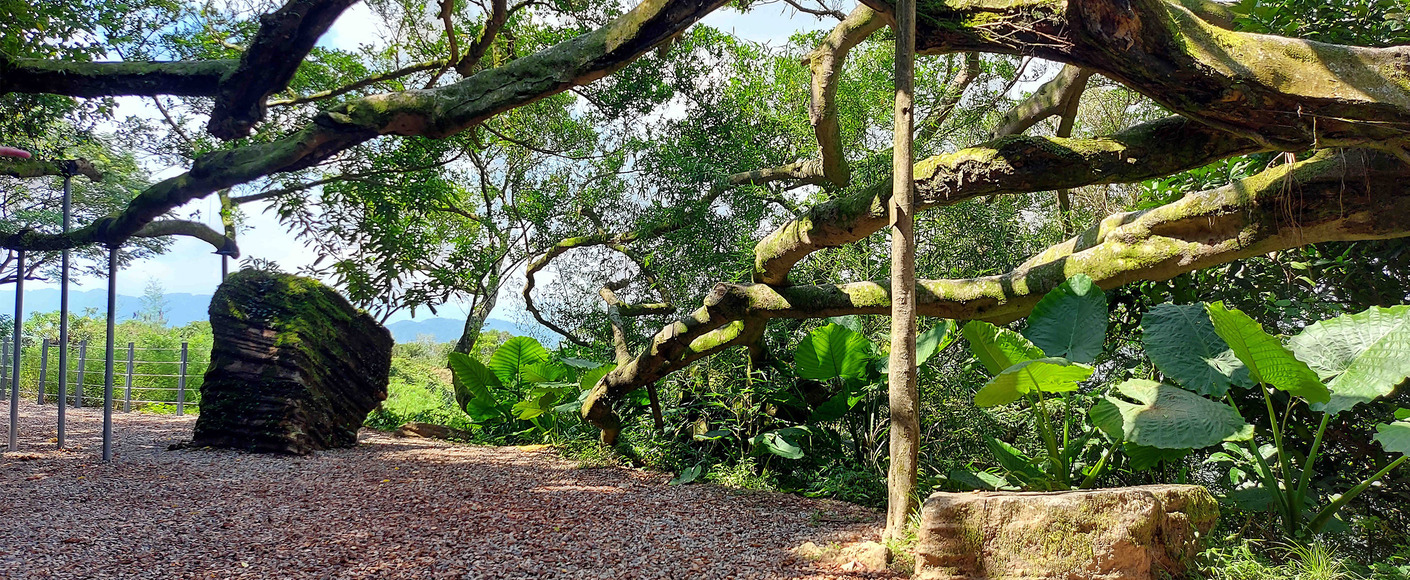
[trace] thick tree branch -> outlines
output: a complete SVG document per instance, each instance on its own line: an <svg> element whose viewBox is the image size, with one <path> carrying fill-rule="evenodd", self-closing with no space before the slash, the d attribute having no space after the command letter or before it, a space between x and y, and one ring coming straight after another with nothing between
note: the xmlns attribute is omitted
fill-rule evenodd
<svg viewBox="0 0 1410 580"><path fill-rule="evenodd" d="M12 158L0 158L0 175L21 178L29 178L47 176L82 175L93 181L101 181L105 176L96 169L90 161L83 159L52 161L46 161L35 158L24 159Z"/></svg>
<svg viewBox="0 0 1410 580"><path fill-rule="evenodd" d="M45 93L79 97L177 95L186 96L209 96L215 94L222 78L236 67L238 62L234 60L147 62L104 61L96 62L74 62L12 57L0 51L0 93Z"/></svg>
<svg viewBox="0 0 1410 580"><path fill-rule="evenodd" d="M265 117L267 97L284 89L318 40L342 13L358 0L289 0L280 10L260 16L261 26L242 55L239 65L221 79L207 128L210 135L227 140L248 136L251 128Z"/></svg>
<svg viewBox="0 0 1410 580"><path fill-rule="evenodd" d="M1059 72L1058 76L1039 87L1032 95L1006 113L991 135L997 137L1022 134L1032 126L1048 118L1062 113L1071 87L1085 85L1093 72L1075 66L1067 65Z"/></svg>
<svg viewBox="0 0 1410 580"><path fill-rule="evenodd" d="M1006 322L1025 316L1045 293L1078 272L1092 277L1101 288L1110 289L1139 280L1160 280L1244 258L1318 242L1381 239L1410 236L1410 168L1396 159L1359 150L1327 150L1306 161L1280 166L1221 188L1188 195L1177 201L1151 210L1111 215L1086 231L1035 256L1007 274L970 279L918 281L920 314L949 319ZM583 416L612 438L620 424L610 406L628 393L706 356L735 344L746 325L759 325L772 318L814 319L853 314L886 314L891 307L887 282L873 281L811 286L786 286L718 284L705 299L703 307L661 330L631 363L619 367L600 381L583 406Z"/></svg>
<svg viewBox="0 0 1410 580"><path fill-rule="evenodd" d="M209 243L217 252L237 259L241 255L235 240L224 235L199 222L176 219L165 219L151 222L145 225L131 237L152 238L174 236L183 236L192 237Z"/></svg>
<svg viewBox="0 0 1410 580"><path fill-rule="evenodd" d="M457 72L464 78L474 73L475 69L507 22L509 14L507 7L507 0L491 0L491 8L484 26L480 34L468 48L465 56L454 63Z"/></svg>
<svg viewBox="0 0 1410 580"><path fill-rule="evenodd" d="M1410 82L1387 82L1387 78L1410 78L1410 47L1365 48L1230 31L1220 27L1216 5L1196 0L1070 0L1055 2L1048 0L941 0L920 6L918 48L930 54L970 51L1036 56L1094 70L1149 97L1177 113L1259 142L1268 149L1291 150L1335 146L1362 146L1396 151L1404 147L1410 132ZM873 9L890 11L888 0L865 0Z"/></svg>
<svg viewBox="0 0 1410 580"><path fill-rule="evenodd" d="M979 196L1033 192L1102 184L1134 182L1196 168L1223 158L1263 150L1259 144L1177 117L1139 125L1110 137L1091 139L1067 139L1021 136L1005 137L982 145L924 159L916 165L917 210L951 204ZM887 226L886 205L891 195L889 181L849 196L815 206L803 216L778 228L757 244L755 280L768 284L786 284L788 273L796 263L814 251L858 241Z"/></svg>
<svg viewBox="0 0 1410 580"><path fill-rule="evenodd" d="M859 5L850 15L833 29L819 46L803 59L812 71L810 116L821 151L821 171L827 180L840 187L844 187L850 182L850 173L842 149L840 128L837 114L836 95L846 58L851 49L875 31L887 24L887 18L867 7Z"/></svg>
<svg viewBox="0 0 1410 580"><path fill-rule="evenodd" d="M207 154L196 161L190 171L147 188L119 215L99 220L68 235L0 232L0 247L20 249L64 249L97 242L116 245L169 210L213 192L271 174L303 169L374 137L388 134L445 138L495 115L592 81L617 71L659 44L681 32L722 4L725 0L666 0L646 2L600 28L502 66L485 70L459 82L434 89L408 91L361 98L320 113L310 124L276 141Z"/></svg>

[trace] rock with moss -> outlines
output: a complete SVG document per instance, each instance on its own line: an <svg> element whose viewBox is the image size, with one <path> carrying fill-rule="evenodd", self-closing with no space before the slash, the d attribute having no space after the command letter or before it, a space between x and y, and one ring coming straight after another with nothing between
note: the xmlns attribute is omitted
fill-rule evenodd
<svg viewBox="0 0 1410 580"><path fill-rule="evenodd" d="M387 397L392 341L389 331L368 315L359 311L333 290L309 278L247 269L231 275L214 294L209 311L214 338L210 363L201 390L201 410L190 447L210 446L273 453L306 454L319 450L357 445L357 432L368 413Z"/></svg>
<svg viewBox="0 0 1410 580"><path fill-rule="evenodd" d="M1147 580L1187 578L1205 535L1213 528L1218 516L1217 501L1202 487L1184 485L1155 485L1134 487L1064 492L985 492L933 494L925 501L916 549L916 580L1042 579Z"/></svg>

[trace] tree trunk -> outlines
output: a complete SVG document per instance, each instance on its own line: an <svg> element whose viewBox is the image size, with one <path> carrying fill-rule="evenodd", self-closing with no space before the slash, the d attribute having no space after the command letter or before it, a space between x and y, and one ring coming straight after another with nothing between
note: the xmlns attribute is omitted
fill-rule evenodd
<svg viewBox="0 0 1410 580"><path fill-rule="evenodd" d="M498 278L496 277L492 284L487 285L489 289L486 295L480 297L474 304L463 328L462 335L455 344L454 352L470 355L481 332L485 321L497 302L498 290Z"/></svg>
<svg viewBox="0 0 1410 580"><path fill-rule="evenodd" d="M909 515L913 511L919 441L918 400L916 381L916 329L917 325L915 267L913 156L913 97L915 38L915 0L899 0L896 7L895 116L893 164L894 177L890 211L892 251L891 296L891 347L889 361L890 438L890 460L888 474L888 509L884 538L891 539L903 534Z"/></svg>

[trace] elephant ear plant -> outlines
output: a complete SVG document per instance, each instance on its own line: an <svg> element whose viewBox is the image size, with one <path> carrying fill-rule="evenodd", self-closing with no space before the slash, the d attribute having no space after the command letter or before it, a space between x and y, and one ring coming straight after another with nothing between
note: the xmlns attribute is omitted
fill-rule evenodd
<svg viewBox="0 0 1410 580"><path fill-rule="evenodd" d="M1013 482L1026 489L1070 489L1077 480L1080 487L1089 486L1106 466L1107 454L1094 466L1080 466L1079 457L1098 432L1081 424L1072 393L1095 372L1091 365L1103 347L1107 324L1107 304L1103 292L1088 277L1081 275L1071 278L1049 293L1035 306L1023 334L982 321L970 321L961 330L974 355L994 377L975 394L974 405L985 409L1023 402L1040 436L1046 455L1032 459L1012 445L991 437L985 441L999 464L1005 469L1008 478L996 480L990 473L957 474L968 480L980 479L990 487L1001 487Z"/></svg>
<svg viewBox="0 0 1410 580"><path fill-rule="evenodd" d="M970 474L996 488L1012 482L1025 489L1054 490L1090 487L1114 466L1118 449L1126 455L1130 469L1139 470L1183 457L1189 450L1252 437L1252 428L1230 407L1176 387L1139 379L1121 382L1084 414L1079 407L1087 397L1078 396L1079 384L1094 375L1093 364L1104 346L1108 315L1105 295L1086 275L1076 275L1054 289L1036 305L1022 334L977 320L965 325L963 332L976 358L995 376L975 394L974 404L985 409L1023 402L1042 441L1044 456L1031 458L1012 445L991 437L986 442L1008 477L995 482L992 474ZM1226 367L1237 367L1237 359L1208 357ZM1215 372L1216 377L1201 376L1207 383L1214 384L1226 375Z"/></svg>
<svg viewBox="0 0 1410 580"><path fill-rule="evenodd" d="M577 413L586 391L614 367L580 359L555 357L531 337L510 338L492 354L487 365L462 353L450 353L449 358L458 406L481 428L494 429L505 435L517 435L537 431L550 437L561 435L562 428L558 415Z"/></svg>
<svg viewBox="0 0 1410 580"><path fill-rule="evenodd" d="M1286 343L1269 334L1247 315L1217 302L1209 305L1161 305L1151 310L1142 320L1143 341L1147 354L1163 375L1180 387L1133 379L1117 387L1115 394L1141 401L1139 405L1111 396L1092 409L1093 422L1129 441L1161 449L1196 448L1216 443L1213 436L1227 429L1235 430L1223 452L1212 455L1209 462L1231 464L1230 484L1242 487L1230 499L1249 507L1270 506L1279 514L1289 535L1304 539L1326 528L1339 509L1404 462L1410 447L1410 413L1402 409L1393 422L1377 426L1376 440L1386 451L1403 454L1351 488L1325 503L1309 485L1331 416L1387 395L1410 376L1410 307L1377 308L1312 324ZM1231 389L1255 389L1268 419L1266 434L1272 445L1258 446L1232 396ZM1320 415L1320 424L1306 453L1290 448L1286 435L1293 406L1299 404ZM1279 405L1274 396L1288 400Z"/></svg>

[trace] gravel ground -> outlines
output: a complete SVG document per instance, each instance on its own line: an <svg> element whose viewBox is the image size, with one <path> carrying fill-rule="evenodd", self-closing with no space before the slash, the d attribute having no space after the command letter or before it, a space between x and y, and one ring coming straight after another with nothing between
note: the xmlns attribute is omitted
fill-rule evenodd
<svg viewBox="0 0 1410 580"><path fill-rule="evenodd" d="M0 458L0 578L762 578L876 578L887 574L854 572L793 557L789 550L808 540L823 545L874 538L881 524L879 513L850 504L771 493L742 493L711 485L667 486L668 475L620 468L581 469L549 452L397 438L364 429L359 447L299 458L203 449L168 451L168 445L189 437L195 418L115 413L115 458L111 464L100 463L101 409L68 410L68 450L55 450L57 407L22 403L20 450ZM8 403L0 404L0 421L8 422Z"/></svg>

